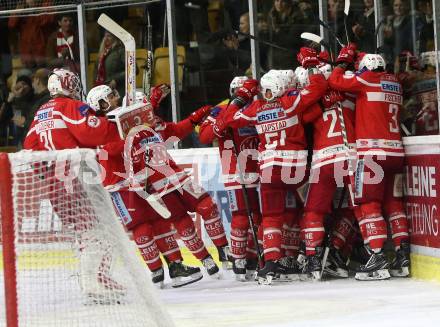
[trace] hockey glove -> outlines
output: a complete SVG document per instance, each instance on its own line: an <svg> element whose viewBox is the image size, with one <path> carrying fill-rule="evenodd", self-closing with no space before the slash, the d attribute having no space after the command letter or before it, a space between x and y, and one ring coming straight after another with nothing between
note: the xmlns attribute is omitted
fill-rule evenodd
<svg viewBox="0 0 440 327"><path fill-rule="evenodd" d="M236 89L235 93L234 98L231 102L231 104L235 104L240 108L247 104L254 96L258 94L259 90L259 81L254 79L249 79L245 81L244 81L243 85L240 87Z"/></svg>
<svg viewBox="0 0 440 327"><path fill-rule="evenodd" d="M333 109L334 104L344 99L343 95L338 91L331 90L326 92L321 101L323 107L323 111L325 111L329 109Z"/></svg>
<svg viewBox="0 0 440 327"><path fill-rule="evenodd" d="M212 108L213 107L209 105L205 105L198 109L189 116L189 119L193 125L195 125L200 124L210 113Z"/></svg>
<svg viewBox="0 0 440 327"><path fill-rule="evenodd" d="M354 62L356 52L356 45L353 43L349 43L349 44L341 49L336 61L337 64L343 63L350 64Z"/></svg>
<svg viewBox="0 0 440 327"><path fill-rule="evenodd" d="M317 52L314 49L306 47L301 47L299 52L297 55L297 59L300 64L306 69L319 65L319 61Z"/></svg>
<svg viewBox="0 0 440 327"><path fill-rule="evenodd" d="M159 106L161 102L171 91L170 87L166 84L161 84L152 88L151 87L150 98L150 103L152 104L153 108L153 109L157 109Z"/></svg>

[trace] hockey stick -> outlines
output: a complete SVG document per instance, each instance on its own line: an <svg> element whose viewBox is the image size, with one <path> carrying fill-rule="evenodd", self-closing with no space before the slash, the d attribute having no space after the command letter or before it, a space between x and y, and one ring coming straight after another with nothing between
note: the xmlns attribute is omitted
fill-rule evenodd
<svg viewBox="0 0 440 327"><path fill-rule="evenodd" d="M336 34L334 30L328 24L321 20L322 19L317 18L320 25L321 25L329 31L330 33L335 39L341 47L343 47L345 46L340 39Z"/></svg>
<svg viewBox="0 0 440 327"><path fill-rule="evenodd" d="M136 56L135 52L136 48L135 41L132 35L129 33L105 14L101 14L97 23L121 40L125 48L125 58L126 64L125 71L126 103L122 105L125 107L134 104L136 88ZM169 218L171 215L170 211L165 207L155 195L149 194L145 189L143 198L147 201L154 210L164 218ZM141 125L132 128L128 134L127 138L129 142L125 142L124 154L129 154L130 152L133 140L133 132L134 135L145 127ZM132 166L130 166L128 170L129 174L132 173ZM148 175L144 178L147 179Z"/></svg>
<svg viewBox="0 0 440 327"><path fill-rule="evenodd" d="M348 36L347 20L350 8L350 0L345 0L344 11L344 22L345 32L346 34L347 44L350 43L349 34Z"/></svg>
<svg viewBox="0 0 440 327"><path fill-rule="evenodd" d="M152 29L148 7L146 8L147 26L146 41L147 57L145 61L143 75L143 92L149 100L151 89L151 83L153 64L153 56L152 33Z"/></svg>
<svg viewBox="0 0 440 327"><path fill-rule="evenodd" d="M319 44L328 50L331 56L332 61L334 61L334 55L333 50L328 43L323 40L323 38L316 34L307 32L303 32L301 35L301 38L307 40L311 41L315 43ZM333 62L327 62L329 63L333 66Z"/></svg>
<svg viewBox="0 0 440 327"><path fill-rule="evenodd" d="M129 33L118 24L105 14L101 14L98 20L98 24L117 37L124 44L125 50L125 79L126 101L125 106L129 106L135 102L136 82L136 49L135 40L131 34Z"/></svg>

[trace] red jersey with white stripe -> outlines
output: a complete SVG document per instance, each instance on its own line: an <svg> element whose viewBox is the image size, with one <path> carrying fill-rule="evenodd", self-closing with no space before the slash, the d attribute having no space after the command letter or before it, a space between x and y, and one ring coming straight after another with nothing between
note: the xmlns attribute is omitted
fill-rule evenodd
<svg viewBox="0 0 440 327"><path fill-rule="evenodd" d="M333 104L330 109L326 109L313 123L314 130L312 168L317 168L327 164L338 162L346 159L346 148L345 150L342 134L342 129L337 107L337 104ZM355 97L350 94L346 94L345 99L341 102L345 127L348 141L350 148L350 154L355 154L355 133L354 129L355 111Z"/></svg>
<svg viewBox="0 0 440 327"><path fill-rule="evenodd" d="M403 99L402 94L402 87L395 76L384 72L378 72L366 71L360 74L344 75L344 71L341 67L336 67L329 78L329 83L331 87L337 90L349 92L356 94L356 110L355 121L356 143L358 154L404 156L404 151L400 133L399 116Z"/></svg>
<svg viewBox="0 0 440 327"><path fill-rule="evenodd" d="M24 148L34 150L58 150L76 148L93 148L111 141L120 140L116 125L110 122L104 117L98 117L88 105L80 101L64 97L58 97L48 101L40 107L36 113L28 133L24 142Z"/></svg>
<svg viewBox="0 0 440 327"><path fill-rule="evenodd" d="M306 140L305 140L303 124L307 115L311 112L321 112L318 102L325 92L328 84L323 75L319 74L310 75L310 85L300 91L294 89L287 92L282 96L270 102L263 100L256 100L247 108L241 112L237 112L232 119L227 119L228 124L230 122L232 127L237 127L249 125L255 125L260 141L259 147L260 157L259 159L260 169L272 166L301 166L306 165L307 161Z"/></svg>
<svg viewBox="0 0 440 327"><path fill-rule="evenodd" d="M210 143L217 138L219 148L224 182L226 190L236 189L241 188L241 178L237 170L237 158L235 152L234 144L236 145L241 159L239 168L245 183L249 187L256 187L258 184L258 156L253 154L257 153L259 141L257 132L254 126L246 126L235 129L231 129L219 135L215 132L214 127L217 118L224 112L228 105L229 100L225 100L211 109L211 113L201 125L199 135L200 141L205 144Z"/></svg>

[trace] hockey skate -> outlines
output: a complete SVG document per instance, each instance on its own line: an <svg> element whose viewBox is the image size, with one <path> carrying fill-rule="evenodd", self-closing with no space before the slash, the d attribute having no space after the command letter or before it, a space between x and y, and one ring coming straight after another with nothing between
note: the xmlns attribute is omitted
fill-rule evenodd
<svg viewBox="0 0 440 327"><path fill-rule="evenodd" d="M394 259L391 264L389 271L392 277L408 277L410 272L409 273L410 261L410 246L408 242L403 241L401 244L400 249L396 251L396 255Z"/></svg>
<svg viewBox="0 0 440 327"><path fill-rule="evenodd" d="M159 268L153 271L151 271L151 277L153 284L159 288L163 288L164 286L164 271L162 267Z"/></svg>
<svg viewBox="0 0 440 327"><path fill-rule="evenodd" d="M355 280L382 280L390 278L390 274L388 270L389 264L383 252L375 253L368 249L367 249L370 254L369 260L365 265L361 265L358 270L355 276Z"/></svg>
<svg viewBox="0 0 440 327"><path fill-rule="evenodd" d="M232 268L235 275L236 280L239 281L246 281L246 259L235 259L233 262L233 268Z"/></svg>
<svg viewBox="0 0 440 327"><path fill-rule="evenodd" d="M258 264L258 260L254 258L250 259L247 259L245 269L246 267L246 274L245 279L248 281L255 281L257 280L257 276L256 272Z"/></svg>
<svg viewBox="0 0 440 327"><path fill-rule="evenodd" d="M305 264L301 280L321 280L322 276L322 265L321 252L317 251L315 255L311 255L306 257L306 264Z"/></svg>
<svg viewBox="0 0 440 327"><path fill-rule="evenodd" d="M191 284L197 282L203 278L202 272L201 274L200 268L188 266L179 261L169 263L169 275L172 281L172 288L176 288Z"/></svg>
<svg viewBox="0 0 440 327"><path fill-rule="evenodd" d="M213 278L216 279L220 279L219 267L217 265L211 255L209 255L203 259L202 262L202 263L208 274L209 275Z"/></svg>
<svg viewBox="0 0 440 327"><path fill-rule="evenodd" d="M275 261L269 260L265 262L265 266L261 269L258 271L257 276L258 280L258 284L263 285L271 285L274 278L278 270L278 263Z"/></svg>
<svg viewBox="0 0 440 327"><path fill-rule="evenodd" d="M300 279L300 272L298 263L294 257L282 257L278 262L278 270L276 276L276 280L280 282L287 282L296 281Z"/></svg>
<svg viewBox="0 0 440 327"><path fill-rule="evenodd" d="M348 273L347 260L344 259L341 254L340 251L334 248L331 248L326 262L325 265L324 272L329 275L334 277L343 278L348 278Z"/></svg>
<svg viewBox="0 0 440 327"><path fill-rule="evenodd" d="M228 246L225 246L221 247L217 247L218 254L219 256L219 261L221 262L223 270L228 270L232 269L232 263L234 259L229 257L231 256L228 254L230 253L229 248Z"/></svg>

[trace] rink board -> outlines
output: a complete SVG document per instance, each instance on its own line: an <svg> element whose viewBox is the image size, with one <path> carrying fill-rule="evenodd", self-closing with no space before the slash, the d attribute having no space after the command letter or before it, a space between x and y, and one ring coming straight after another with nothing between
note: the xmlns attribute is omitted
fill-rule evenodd
<svg viewBox="0 0 440 327"><path fill-rule="evenodd" d="M436 135L434 136L420 136L404 138L406 157L406 164L404 182L404 186L406 197L406 207L410 227L412 259L412 264L411 273L413 277L428 280L434 280L440 283L440 220L439 216L440 204L440 136Z"/></svg>

